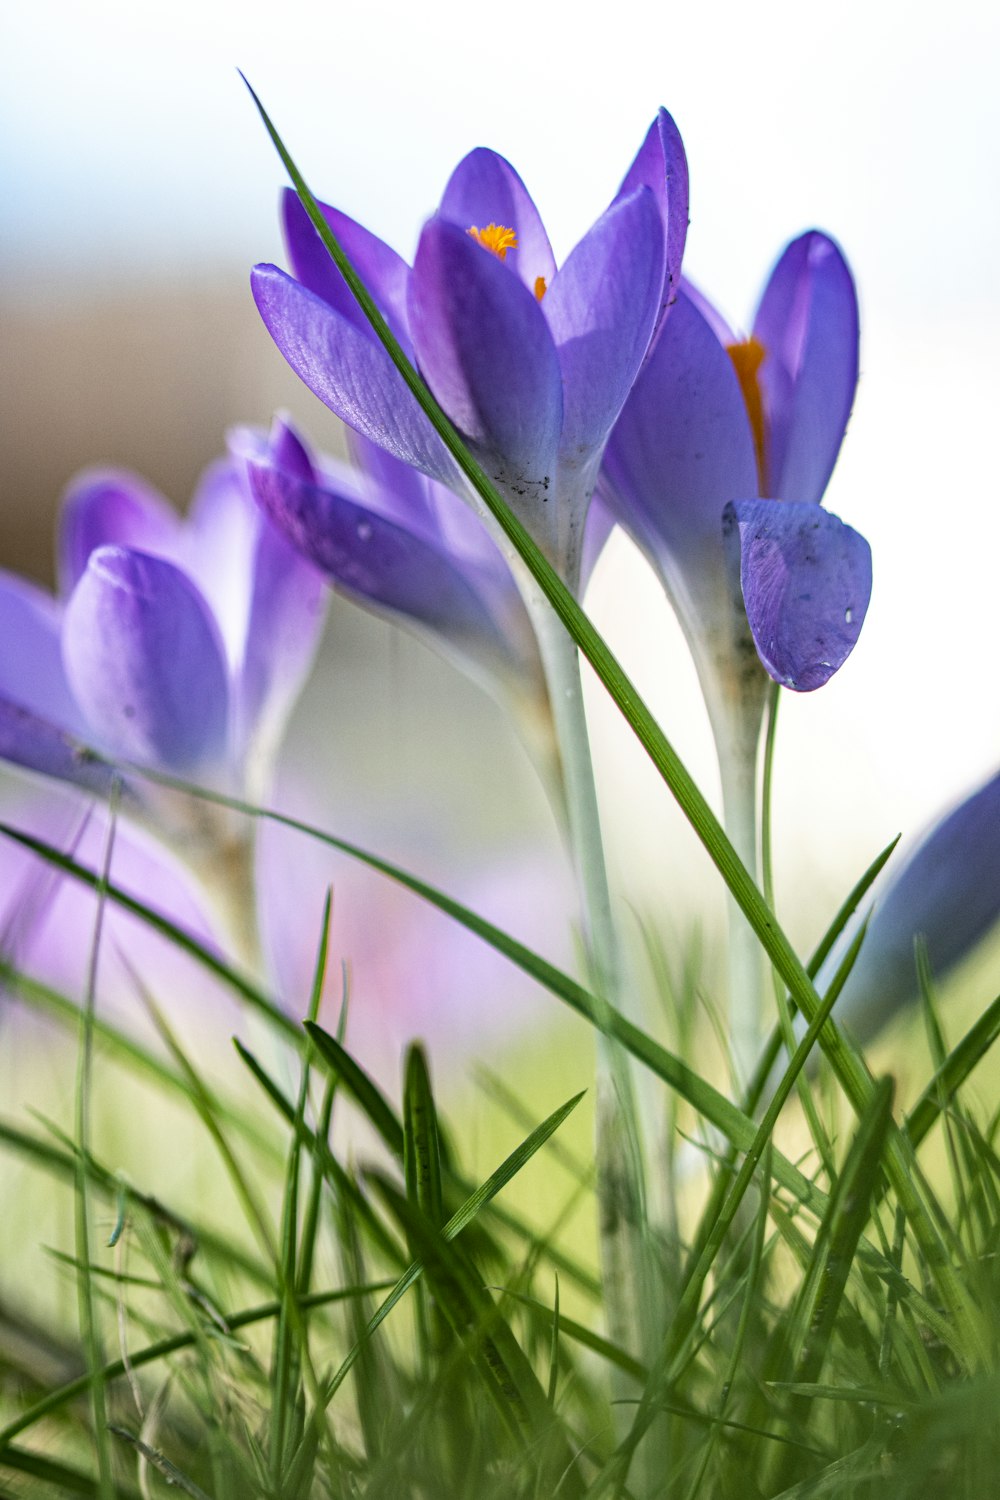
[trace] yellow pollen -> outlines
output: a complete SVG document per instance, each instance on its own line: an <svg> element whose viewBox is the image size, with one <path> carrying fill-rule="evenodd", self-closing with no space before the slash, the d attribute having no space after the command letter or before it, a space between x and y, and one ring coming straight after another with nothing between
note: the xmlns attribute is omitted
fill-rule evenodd
<svg viewBox="0 0 1000 1500"><path fill-rule="evenodd" d="M539 303L546 293L547 285L545 278L539 275L535 280L534 285L534 294Z"/></svg>
<svg viewBox="0 0 1000 1500"><path fill-rule="evenodd" d="M516 232L511 228L491 223L482 229L473 225L466 231L474 240L502 261L506 259L507 251L517 248Z"/></svg>
<svg viewBox="0 0 1000 1500"><path fill-rule="evenodd" d="M762 496L767 496L766 450L766 426L763 399L758 377L758 373L767 353L765 348L756 338L752 337L727 346L727 352L732 360L744 399L753 438L760 492Z"/></svg>

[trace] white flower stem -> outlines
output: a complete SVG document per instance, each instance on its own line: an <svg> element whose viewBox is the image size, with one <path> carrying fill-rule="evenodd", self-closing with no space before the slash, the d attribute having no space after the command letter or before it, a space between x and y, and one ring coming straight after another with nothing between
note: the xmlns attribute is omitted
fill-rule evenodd
<svg viewBox="0 0 1000 1500"><path fill-rule="evenodd" d="M595 1156L598 1182L599 1230L608 1332L613 1341L638 1358L648 1354L649 1337L655 1338L656 1319L650 1317L650 1296L655 1292L654 1271L646 1229L641 1146L634 1089L628 1061L617 1043L599 1029L597 1047ZM567 832L580 899L592 990L612 1010L622 1008L623 990L621 962L610 898L577 648L544 596L526 586L525 600L536 630L549 691L561 762Z"/></svg>

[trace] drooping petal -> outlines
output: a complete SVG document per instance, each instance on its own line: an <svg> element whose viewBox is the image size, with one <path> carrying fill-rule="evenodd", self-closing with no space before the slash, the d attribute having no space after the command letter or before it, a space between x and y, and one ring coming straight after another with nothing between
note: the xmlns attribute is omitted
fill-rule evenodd
<svg viewBox="0 0 1000 1500"><path fill-rule="evenodd" d="M979 788L931 830L888 884L877 904L859 956L836 1007L862 1041L877 1032L897 1010L917 997L919 990L915 954L916 939L924 940L933 977L940 980L966 955L1000 918L1000 773Z"/></svg>
<svg viewBox="0 0 1000 1500"><path fill-rule="evenodd" d="M851 410L858 378L859 342L858 304L853 279L838 245L822 233L813 230L792 242L782 255L766 286L754 322L754 336L766 352L759 373L767 426L767 493L773 498L820 502L837 458Z"/></svg>
<svg viewBox="0 0 1000 1500"><path fill-rule="evenodd" d="M732 503L726 508L724 523L731 564L738 572L750 628L763 665L774 680L797 691L810 691L823 685L846 660L858 638L871 594L871 552L866 539L819 505L792 501L749 500Z"/></svg>
<svg viewBox="0 0 1000 1500"><path fill-rule="evenodd" d="M191 579L171 562L147 554L109 547L96 550L66 607L63 628L63 653L68 679L87 720L118 755L188 774L223 759L226 749L228 718L228 684L222 644L214 621Z"/></svg>
<svg viewBox="0 0 1000 1500"><path fill-rule="evenodd" d="M657 317L657 330L661 325L667 308L673 304L680 288L681 268L689 218L689 180L686 156L680 134L671 116L661 107L620 187L616 202L644 185L652 190L661 216L665 240L665 272L661 307Z"/></svg>
<svg viewBox="0 0 1000 1500"><path fill-rule="evenodd" d="M257 461L250 464L251 483L257 499L276 526L345 593L370 606L390 611L429 629L458 648L498 659L508 655L508 646L484 602L474 568L467 573L439 547L362 504L355 498L323 486L306 484L271 464Z"/></svg>
<svg viewBox="0 0 1000 1500"><path fill-rule="evenodd" d="M491 477L515 489L542 489L557 449L562 421L561 375L554 345L537 299L498 259L455 225L437 217L424 226L410 284L410 318L419 365L438 401L463 433L495 460Z"/></svg>
<svg viewBox="0 0 1000 1500"><path fill-rule="evenodd" d="M0 758L25 768L72 783L84 789L103 796L110 794L114 773L112 769L88 753L85 739L81 741L59 724L0 694Z"/></svg>
<svg viewBox="0 0 1000 1500"><path fill-rule="evenodd" d="M266 327L292 369L317 396L346 423L404 461L446 482L453 482L454 468L443 446L419 408L384 349L317 296L272 265L255 266L251 279L253 294Z"/></svg>
<svg viewBox="0 0 1000 1500"><path fill-rule="evenodd" d="M357 273L398 338L408 345L407 283L410 271L402 257L372 233L346 215L326 204L319 204L323 215ZM368 320L325 247L294 190L285 188L282 200L282 214L287 250L296 279L335 309L370 339L377 339Z"/></svg>
<svg viewBox="0 0 1000 1500"><path fill-rule="evenodd" d="M75 735L85 737L86 727L66 677L62 660L60 636L61 609L50 596L26 580L0 572L0 641L4 642L0 656L0 696Z"/></svg>
<svg viewBox="0 0 1000 1500"><path fill-rule="evenodd" d="M477 148L468 154L456 167L446 187L439 211L442 218L466 231L472 228L482 229L492 224L513 229L518 244L506 252L506 263L534 295L538 278L549 286L555 273L555 263L548 237L534 203L513 167L501 156L487 148Z"/></svg>
<svg viewBox="0 0 1000 1500"><path fill-rule="evenodd" d="M138 476L125 471L97 470L83 472L68 487L63 500L59 524L58 561L61 590L65 596L70 593L85 570L90 554L99 547L107 545L133 548L172 557L178 549L180 529L178 517L161 495Z"/></svg>
<svg viewBox="0 0 1000 1500"><path fill-rule="evenodd" d="M636 381L612 435L604 457L605 492L616 519L659 563L689 569L718 568L721 560L720 533L722 510L730 499L757 492L757 472L751 428L733 364L709 323L683 289L648 363Z"/></svg>
<svg viewBox="0 0 1000 1500"><path fill-rule="evenodd" d="M633 195L616 201L581 240L558 273L541 305L556 344L563 381L564 414L560 448L570 461L582 463L603 444L628 395L645 354L661 302L664 259L663 231L653 192L641 186Z"/></svg>

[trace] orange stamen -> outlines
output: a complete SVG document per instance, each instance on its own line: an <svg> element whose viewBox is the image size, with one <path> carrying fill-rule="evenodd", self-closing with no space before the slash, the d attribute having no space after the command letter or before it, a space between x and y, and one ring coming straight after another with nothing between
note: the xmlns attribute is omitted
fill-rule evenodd
<svg viewBox="0 0 1000 1500"><path fill-rule="evenodd" d="M506 259L508 250L517 248L517 238L514 229L492 223L481 229L475 225L468 228L467 233L478 243L502 261Z"/></svg>
<svg viewBox="0 0 1000 1500"><path fill-rule="evenodd" d="M766 453L766 424L762 392L757 374L767 354L765 347L753 336L747 339L727 346L727 351L733 363L744 399L753 437L760 492L761 496L767 496Z"/></svg>
<svg viewBox="0 0 1000 1500"><path fill-rule="evenodd" d="M534 285L534 294L539 303L546 293L547 285L545 278L539 275L535 280Z"/></svg>

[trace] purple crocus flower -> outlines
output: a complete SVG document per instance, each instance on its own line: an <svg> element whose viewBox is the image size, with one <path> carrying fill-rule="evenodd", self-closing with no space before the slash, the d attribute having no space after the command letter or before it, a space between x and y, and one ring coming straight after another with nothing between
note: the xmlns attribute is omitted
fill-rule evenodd
<svg viewBox="0 0 1000 1500"><path fill-rule="evenodd" d="M941 980L983 938L1000 917L1000 772L951 811L924 836L898 871L889 871L855 965L837 1003L837 1013L863 1041L881 1029L899 1009L912 1002L919 992L915 953L917 939L924 941L932 976Z"/></svg>
<svg viewBox="0 0 1000 1500"><path fill-rule="evenodd" d="M332 207L322 211L404 349L490 476L567 582L578 584L585 517L606 440L678 285L687 220L687 173L682 144L671 118L661 110L611 206L558 269L541 219L519 176L503 158L485 148L472 151L453 172L438 211L423 228L412 269L376 237ZM349 426L397 458L467 497L466 485L353 298L294 194L285 194L285 229L294 278L271 265L257 266L252 275L253 294L269 332L297 375Z"/></svg>
<svg viewBox="0 0 1000 1500"><path fill-rule="evenodd" d="M16 576L0 575L0 627L6 647L0 662L0 756L97 791L107 790L111 772L80 749L88 745L112 759L135 761L232 793L260 797L281 731L312 659L323 617L322 578L266 520L250 496L245 475L234 461L220 461L205 473L186 522L137 476L118 471L88 472L73 482L64 501L59 544L60 601ZM133 796L150 811L155 794L136 785Z"/></svg>
<svg viewBox="0 0 1000 1500"><path fill-rule="evenodd" d="M656 567L691 643L712 710L720 701L762 698L757 672L746 672L754 650L771 678L800 692L818 688L842 665L858 638L870 596L872 563L866 540L820 505L850 416L858 373L858 309L852 277L836 243L814 230L793 241L782 254L764 290L749 339L739 341L712 306L686 282L645 371L639 376L607 447L599 493Z"/></svg>

